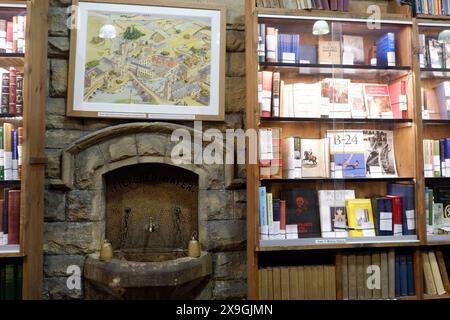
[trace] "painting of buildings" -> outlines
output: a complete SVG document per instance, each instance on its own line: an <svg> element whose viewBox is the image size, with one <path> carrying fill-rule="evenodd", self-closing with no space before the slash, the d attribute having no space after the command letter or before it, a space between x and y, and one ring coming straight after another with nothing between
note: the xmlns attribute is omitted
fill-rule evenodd
<svg viewBox="0 0 450 320"><path fill-rule="evenodd" d="M83 101L95 103L191 106L208 106L210 102L211 73L211 22L209 18L170 16L133 13L134 14L90 10L87 19L87 27ZM102 36L101 30L107 24L113 31L113 37Z"/></svg>

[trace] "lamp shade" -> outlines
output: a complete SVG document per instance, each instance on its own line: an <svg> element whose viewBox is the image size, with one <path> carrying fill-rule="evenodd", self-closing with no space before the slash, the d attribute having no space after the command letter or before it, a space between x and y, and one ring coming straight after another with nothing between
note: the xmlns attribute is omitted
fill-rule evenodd
<svg viewBox="0 0 450 320"><path fill-rule="evenodd" d="M329 27L327 22L323 20L319 20L315 22L313 26L313 32L312 30L313 35L325 35L329 33Z"/></svg>
<svg viewBox="0 0 450 320"><path fill-rule="evenodd" d="M450 30L446 29L448 30L444 30L439 33L438 37L438 41L441 42L450 42Z"/></svg>
<svg viewBox="0 0 450 320"><path fill-rule="evenodd" d="M105 39L112 39L116 37L117 35L116 29L113 25L109 25L109 24L107 25L103 25L99 32L99 37Z"/></svg>

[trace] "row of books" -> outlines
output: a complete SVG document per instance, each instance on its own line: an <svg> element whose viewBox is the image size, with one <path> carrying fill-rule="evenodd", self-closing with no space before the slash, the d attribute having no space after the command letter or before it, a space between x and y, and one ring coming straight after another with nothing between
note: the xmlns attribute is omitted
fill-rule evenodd
<svg viewBox="0 0 450 320"><path fill-rule="evenodd" d="M301 34L284 33L273 27L262 23L258 25L258 44L257 49L259 62L280 63L328 64L359 65L366 65L390 67L396 67L396 51L395 34L390 32L377 39L375 43L370 43L370 48L368 54L368 60L365 59L365 52L364 37L351 35L342 35L342 41L319 38L317 45L301 43Z"/></svg>
<svg viewBox="0 0 450 320"><path fill-rule="evenodd" d="M22 265L18 263L2 263L0 266L0 300L22 300Z"/></svg>
<svg viewBox="0 0 450 320"><path fill-rule="evenodd" d="M355 83L348 79L342 79L326 78L315 83L285 82L279 72L265 71L258 71L258 101L261 117L323 118L381 118L396 119L407 118L408 114L407 89L407 80L400 80L387 84L365 83Z"/></svg>
<svg viewBox="0 0 450 320"><path fill-rule="evenodd" d="M415 3L415 10L416 14L440 15L450 15L450 0L416 0Z"/></svg>
<svg viewBox="0 0 450 320"><path fill-rule="evenodd" d="M19 15L17 16L13 16L11 20L0 19L0 53L25 53L25 42L26 20L26 16Z"/></svg>
<svg viewBox="0 0 450 320"><path fill-rule="evenodd" d="M436 185L432 187L425 187L425 211L427 219L427 233L430 234L450 233L450 187L443 185Z"/></svg>
<svg viewBox="0 0 450 320"><path fill-rule="evenodd" d="M20 244L20 201L21 191L7 188L3 189L3 199L0 199L0 244L5 245L15 245Z"/></svg>
<svg viewBox="0 0 450 320"><path fill-rule="evenodd" d="M392 131L384 130L327 130L325 139L312 139L295 136L282 139L282 128L259 128L259 174L261 179L280 179L285 178L290 179L313 178L368 178L397 177L395 158L394 136Z"/></svg>
<svg viewBox="0 0 450 320"><path fill-rule="evenodd" d="M345 11L349 11L349 4L350 0L257 0L256 3L257 7L274 8L299 9L313 9L322 10Z"/></svg>
<svg viewBox="0 0 450 320"><path fill-rule="evenodd" d="M24 75L22 72L18 72L14 67L9 68L9 72L3 69L3 72L0 70L2 82L1 85L1 115L10 115L12 116L17 115L19 116L23 114L23 87Z"/></svg>
<svg viewBox="0 0 450 320"><path fill-rule="evenodd" d="M424 177L450 177L450 138L443 138L438 140L424 139L423 142L424 172Z"/></svg>
<svg viewBox="0 0 450 320"><path fill-rule="evenodd" d="M0 181L6 181L19 180L21 179L22 165L23 127L16 127L14 124L5 122L0 128Z"/></svg>
<svg viewBox="0 0 450 320"><path fill-rule="evenodd" d="M439 84L433 88L421 88L422 119L432 119L436 120L441 119L450 119L450 81L444 81Z"/></svg>
<svg viewBox="0 0 450 320"><path fill-rule="evenodd" d="M438 68L436 69L450 68L450 44L445 42L440 42L437 38L429 37L424 34L419 34L419 51L420 67L423 68Z"/></svg>
<svg viewBox="0 0 450 320"><path fill-rule="evenodd" d="M392 236L412 235L416 233L414 206L414 185L400 184L388 184L388 195L369 199L355 198L355 190L320 190L316 191L311 189L292 189L282 190L279 199L275 199L273 193L267 192L267 186L259 186L259 224L261 240L278 240L304 238L314 238L318 237L329 238Z"/></svg>
<svg viewBox="0 0 450 320"><path fill-rule="evenodd" d="M450 284L443 253L439 250L435 251L432 250L428 251L422 251L423 274L424 282L424 293L430 295L443 295L450 292Z"/></svg>
<svg viewBox="0 0 450 320"><path fill-rule="evenodd" d="M394 299L403 296L415 296L415 291L414 278L413 257L409 254L396 254L393 248L388 251L382 251L353 253L343 254L342 259L342 279L343 299L348 300ZM379 279L373 274L377 274L375 269L380 270Z"/></svg>
<svg viewBox="0 0 450 320"><path fill-rule="evenodd" d="M303 266L277 267L271 267L259 269L259 298L262 300L336 300L336 278L334 265L305 265Z"/></svg>

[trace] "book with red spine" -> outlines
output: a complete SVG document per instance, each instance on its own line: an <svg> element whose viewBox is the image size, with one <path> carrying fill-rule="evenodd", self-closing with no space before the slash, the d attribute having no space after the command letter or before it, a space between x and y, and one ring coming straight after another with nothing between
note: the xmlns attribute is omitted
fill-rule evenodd
<svg viewBox="0 0 450 320"><path fill-rule="evenodd" d="M270 117L271 115L272 97L273 77L273 73L270 71L262 71L262 106L260 111L260 115L263 117Z"/></svg>
<svg viewBox="0 0 450 320"><path fill-rule="evenodd" d="M392 199L392 206L393 224L394 236L399 236L403 235L402 229L403 231L402 223L403 225L402 212L402 196L386 195L386 197Z"/></svg>
<svg viewBox="0 0 450 320"><path fill-rule="evenodd" d="M396 82L389 85L389 93L391 105L392 110L394 118L399 119L403 118L407 118L407 107L406 84L406 80L401 80Z"/></svg>
<svg viewBox="0 0 450 320"><path fill-rule="evenodd" d="M9 114L14 115L16 114L16 79L17 71L14 67L10 67L9 72L10 77L9 86Z"/></svg>
<svg viewBox="0 0 450 320"><path fill-rule="evenodd" d="M15 244L20 244L20 190L10 190L8 193L8 245Z"/></svg>
<svg viewBox="0 0 450 320"><path fill-rule="evenodd" d="M6 34L6 53L12 53L13 45L13 23L12 21L8 21L7 23Z"/></svg>
<svg viewBox="0 0 450 320"><path fill-rule="evenodd" d="M286 201L284 200L280 200L280 234L283 239L286 238Z"/></svg>

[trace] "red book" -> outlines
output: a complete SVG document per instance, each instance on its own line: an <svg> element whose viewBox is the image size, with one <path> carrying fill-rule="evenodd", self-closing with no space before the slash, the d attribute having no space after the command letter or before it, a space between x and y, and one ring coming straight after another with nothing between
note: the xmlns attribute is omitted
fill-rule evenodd
<svg viewBox="0 0 450 320"><path fill-rule="evenodd" d="M10 79L9 84L9 114L16 114L17 110L16 109L16 80L17 70L13 67L12 66L9 70Z"/></svg>
<svg viewBox="0 0 450 320"><path fill-rule="evenodd" d="M403 234L402 231L402 197L400 196L386 195L387 198L391 198L392 200L392 204L394 232L394 236L400 236Z"/></svg>
<svg viewBox="0 0 450 320"><path fill-rule="evenodd" d="M391 105L392 110L394 118L407 118L407 106L406 85L406 81L401 80L396 82L389 85L389 93Z"/></svg>
<svg viewBox="0 0 450 320"><path fill-rule="evenodd" d="M20 190L10 190L8 193L8 244L20 244Z"/></svg>
<svg viewBox="0 0 450 320"><path fill-rule="evenodd" d="M13 43L13 22L7 22L6 42L6 52L8 53L12 53Z"/></svg>
<svg viewBox="0 0 450 320"><path fill-rule="evenodd" d="M284 200L280 200L280 230L281 235L285 237L286 233L286 201Z"/></svg>
<svg viewBox="0 0 450 320"><path fill-rule="evenodd" d="M273 73L270 71L262 71L262 106L260 111L261 111L260 115L263 117L270 117L271 115L272 96L273 78Z"/></svg>

